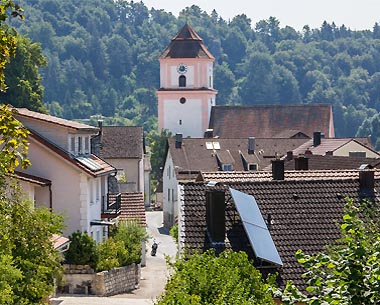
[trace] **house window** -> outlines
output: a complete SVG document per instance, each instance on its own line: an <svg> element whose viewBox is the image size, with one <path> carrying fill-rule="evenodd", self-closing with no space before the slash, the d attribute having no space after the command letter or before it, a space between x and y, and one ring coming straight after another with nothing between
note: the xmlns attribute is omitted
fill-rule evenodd
<svg viewBox="0 0 380 305"><path fill-rule="evenodd" d="M182 104L186 103L186 98L182 97L180 99L180 103Z"/></svg>
<svg viewBox="0 0 380 305"><path fill-rule="evenodd" d="M223 171L232 171L233 169L233 168L232 164L223 164L222 167Z"/></svg>
<svg viewBox="0 0 380 305"><path fill-rule="evenodd" d="M89 145L90 141L90 136L89 138L88 136L84 138L84 152L85 154L89 154L90 152L90 143Z"/></svg>
<svg viewBox="0 0 380 305"><path fill-rule="evenodd" d="M251 171L257 171L258 169L258 164L253 163L249 163L251 164L248 164L248 170Z"/></svg>
<svg viewBox="0 0 380 305"><path fill-rule="evenodd" d="M179 125L182 125L182 120L179 120Z"/></svg>
<svg viewBox="0 0 380 305"><path fill-rule="evenodd" d="M82 137L78 137L78 154L81 154L82 152Z"/></svg>
<svg viewBox="0 0 380 305"><path fill-rule="evenodd" d="M71 137L70 140L70 151L71 153L75 153L75 137Z"/></svg>
<svg viewBox="0 0 380 305"><path fill-rule="evenodd" d="M186 87L186 77L184 75L180 75L179 78L179 87Z"/></svg>
<svg viewBox="0 0 380 305"><path fill-rule="evenodd" d="M168 189L168 203L170 201L170 197L171 191L172 190Z"/></svg>

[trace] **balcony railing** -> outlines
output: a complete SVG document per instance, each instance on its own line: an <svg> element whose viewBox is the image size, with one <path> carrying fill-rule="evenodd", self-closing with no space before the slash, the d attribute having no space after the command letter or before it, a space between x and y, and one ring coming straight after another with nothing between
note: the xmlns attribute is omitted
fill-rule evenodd
<svg viewBox="0 0 380 305"><path fill-rule="evenodd" d="M120 214L121 202L121 193L116 194L112 194L108 193L106 196L102 196L102 218L112 218L116 217Z"/></svg>

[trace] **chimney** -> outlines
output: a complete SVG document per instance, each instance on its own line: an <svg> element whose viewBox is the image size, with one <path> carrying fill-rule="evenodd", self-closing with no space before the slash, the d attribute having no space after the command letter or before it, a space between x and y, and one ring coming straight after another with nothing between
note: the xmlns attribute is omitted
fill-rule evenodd
<svg viewBox="0 0 380 305"><path fill-rule="evenodd" d="M293 151L288 151L287 154L286 160L289 161L293 159Z"/></svg>
<svg viewBox="0 0 380 305"><path fill-rule="evenodd" d="M304 156L300 156L296 158L295 159L295 170L308 170L308 161L309 159Z"/></svg>
<svg viewBox="0 0 380 305"><path fill-rule="evenodd" d="M272 165L272 174L273 180L284 180L284 160L273 160L271 161Z"/></svg>
<svg viewBox="0 0 380 305"><path fill-rule="evenodd" d="M177 133L175 137L176 141L175 144L175 148L180 148L178 149L182 148L182 135L181 133Z"/></svg>
<svg viewBox="0 0 380 305"><path fill-rule="evenodd" d="M224 191L206 191L206 220L208 233L211 240L211 242L218 243L224 243L225 239L225 195Z"/></svg>
<svg viewBox="0 0 380 305"><path fill-rule="evenodd" d="M321 132L317 131L315 132L313 132L313 146L316 147L320 145L321 144L321 140L322 136Z"/></svg>
<svg viewBox="0 0 380 305"><path fill-rule="evenodd" d="M374 171L372 170L362 170L360 171L359 172L359 179L360 191L365 193L372 194L374 191L375 182L374 175Z"/></svg>
<svg viewBox="0 0 380 305"><path fill-rule="evenodd" d="M205 134L204 132L204 137L207 138L213 138L213 129L206 129Z"/></svg>
<svg viewBox="0 0 380 305"><path fill-rule="evenodd" d="M252 155L253 153L254 155L255 145L255 137L249 137L248 140L248 154Z"/></svg>
<svg viewBox="0 0 380 305"><path fill-rule="evenodd" d="M103 120L101 120L99 118L98 122L99 134L100 136L102 134Z"/></svg>

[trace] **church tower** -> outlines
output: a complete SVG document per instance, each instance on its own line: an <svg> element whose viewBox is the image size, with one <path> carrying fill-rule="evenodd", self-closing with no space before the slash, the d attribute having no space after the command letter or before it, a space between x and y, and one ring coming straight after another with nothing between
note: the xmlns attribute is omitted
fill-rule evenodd
<svg viewBox="0 0 380 305"><path fill-rule="evenodd" d="M202 40L194 30L189 25L185 25L171 41L169 45L159 58L160 66L160 87L157 91L158 101L158 130L167 129L173 134L180 133L185 137L203 137L205 132L208 127L211 110L211 107L215 105L215 100L217 92L213 87L213 63L215 59L207 49Z"/></svg>

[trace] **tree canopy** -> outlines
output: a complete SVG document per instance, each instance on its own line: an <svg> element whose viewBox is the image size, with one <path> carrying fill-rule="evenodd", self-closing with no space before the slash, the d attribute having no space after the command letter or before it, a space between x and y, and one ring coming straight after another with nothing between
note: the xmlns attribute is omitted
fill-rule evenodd
<svg viewBox="0 0 380 305"><path fill-rule="evenodd" d="M11 21L20 32L29 36L33 43L40 43L49 65L42 71L42 83L45 88L43 103L52 115L59 115L69 119L87 119L93 116L100 115L117 124L143 125L148 131L155 128L157 113L156 89L160 87L158 56L167 46L172 38L185 23L189 23L203 39L205 44L216 59L214 73L215 87L219 92L217 99L218 105L254 105L260 103L329 103L333 105L336 136L355 136L365 119L380 111L380 89L379 85L380 65L380 32L378 23L371 29L358 31L321 20L320 28L311 28L306 24L300 33L289 26L282 27L280 20L272 16L265 20L252 20L242 13L227 21L220 17L215 9L210 15L195 5L183 9L177 17L163 10L149 9L141 2L121 0L85 0L74 3L68 0L46 0L24 1L20 2L26 9L25 22ZM372 134L374 142L378 143L378 134Z"/></svg>
<svg viewBox="0 0 380 305"><path fill-rule="evenodd" d="M239 252L225 251L217 256L210 250L202 254L194 254L190 256L179 259L172 264L174 272L166 284L165 291L155 304L160 305L172 304L170 305L195 304L193 305L210 304L219 305L226 304L245 305L252 304L274 304L269 289L273 283L264 281L260 272L254 268L245 252Z"/></svg>

